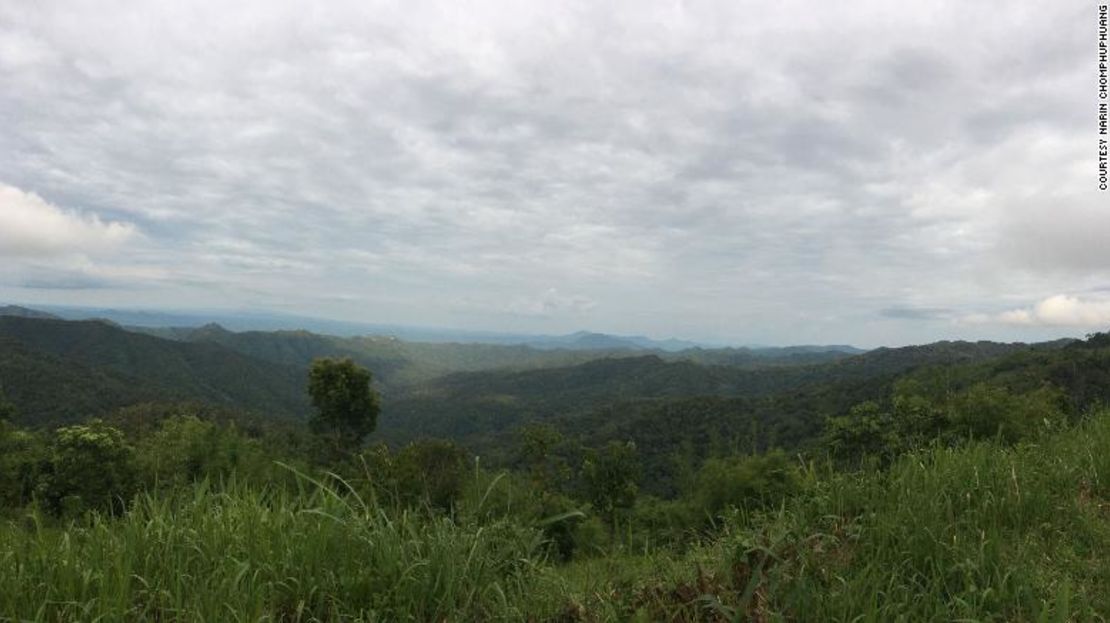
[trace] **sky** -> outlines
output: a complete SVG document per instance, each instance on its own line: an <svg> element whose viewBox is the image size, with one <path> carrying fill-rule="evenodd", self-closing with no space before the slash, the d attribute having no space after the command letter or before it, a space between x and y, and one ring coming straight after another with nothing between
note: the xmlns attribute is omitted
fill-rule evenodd
<svg viewBox="0 0 1110 623"><path fill-rule="evenodd" d="M1110 194L1097 191L1096 15L1094 4L1053 0L1006 2L619 1L379 2L0 0L0 302L175 309L265 310L354 321L535 333L588 330L733 343L895 345L947 339L1035 340L1110 329Z"/></svg>

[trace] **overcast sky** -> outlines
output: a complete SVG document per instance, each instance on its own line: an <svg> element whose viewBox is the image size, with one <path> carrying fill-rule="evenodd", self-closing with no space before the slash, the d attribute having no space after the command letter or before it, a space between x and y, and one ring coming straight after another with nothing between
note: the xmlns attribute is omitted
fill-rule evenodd
<svg viewBox="0 0 1110 623"><path fill-rule="evenodd" d="M582 329L730 342L900 344L947 338L1035 339L1110 329L1110 194L1097 192L1095 5L1057 0L996 2L631 1L625 2L292 2L243 0L210 2L0 0L0 302L138 307L271 310L367 322L552 333Z"/></svg>

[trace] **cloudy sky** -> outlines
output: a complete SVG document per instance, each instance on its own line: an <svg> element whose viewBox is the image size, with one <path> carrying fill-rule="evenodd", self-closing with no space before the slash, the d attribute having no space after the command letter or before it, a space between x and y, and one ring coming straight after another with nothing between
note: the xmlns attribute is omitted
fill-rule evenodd
<svg viewBox="0 0 1110 623"><path fill-rule="evenodd" d="M900 344L947 338L1035 339L1110 328L1110 194L1097 192L1095 5L1054 0L987 2L644 1L490 2L72 1L0 0L0 301L145 308L270 310L366 322L537 332L589 330L734 342Z"/></svg>

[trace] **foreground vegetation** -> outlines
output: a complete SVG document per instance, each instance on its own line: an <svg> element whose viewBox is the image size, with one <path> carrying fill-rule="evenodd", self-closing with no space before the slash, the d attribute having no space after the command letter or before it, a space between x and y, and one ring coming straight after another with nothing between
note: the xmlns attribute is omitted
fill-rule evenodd
<svg viewBox="0 0 1110 623"><path fill-rule="evenodd" d="M798 468L798 488L776 505L733 509L683 543L655 541L647 522L630 526L642 539L595 534L595 547L561 562L545 526L581 520L576 516L539 518L530 513L529 487L474 471L453 513L397 505L361 496L353 484L315 482L294 473L294 488L205 480L158 494L140 493L119 516L95 512L61 523L33 508L15 514L0 529L0 611L8 620L285 620L461 620L836 620L1090 620L1110 613L1110 569L1100 557L1110 546L1110 413L1102 412L1074 429L1010 448L992 441L913 451L887 467L835 473L812 463Z"/></svg>
<svg viewBox="0 0 1110 623"><path fill-rule="evenodd" d="M1110 424L1110 337L1102 334L1051 350L1020 351L991 360L915 369L857 391L809 395L826 415L801 443L773 444L733 419L715 422L718 407L736 403L709 397L636 412L607 409L593 438L568 434L565 421L535 421L502 437L501 463L491 466L451 440L423 439L398 447L366 443L382 410L368 371L349 360L317 360L308 375L308 400L316 411L307 426L264 419L201 403L143 403L57 429L18 427L19 409L0 398L0 621L728 621L1104 620L1110 612L1110 566L1099 558L1110 546ZM697 443L682 434L711 425L720 427Z"/></svg>

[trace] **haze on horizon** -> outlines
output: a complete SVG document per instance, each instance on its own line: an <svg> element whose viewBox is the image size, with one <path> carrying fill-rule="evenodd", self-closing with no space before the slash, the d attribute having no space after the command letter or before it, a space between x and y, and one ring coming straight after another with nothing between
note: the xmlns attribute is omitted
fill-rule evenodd
<svg viewBox="0 0 1110 623"><path fill-rule="evenodd" d="M361 322L548 334L580 329L730 343L891 345L947 339L1037 340L1110 328L1110 208L1096 187L1094 5L1037 0L1006 3L633 2L332 2L317 6L271 0L159 2L0 2L0 302L138 308L264 310Z"/></svg>

